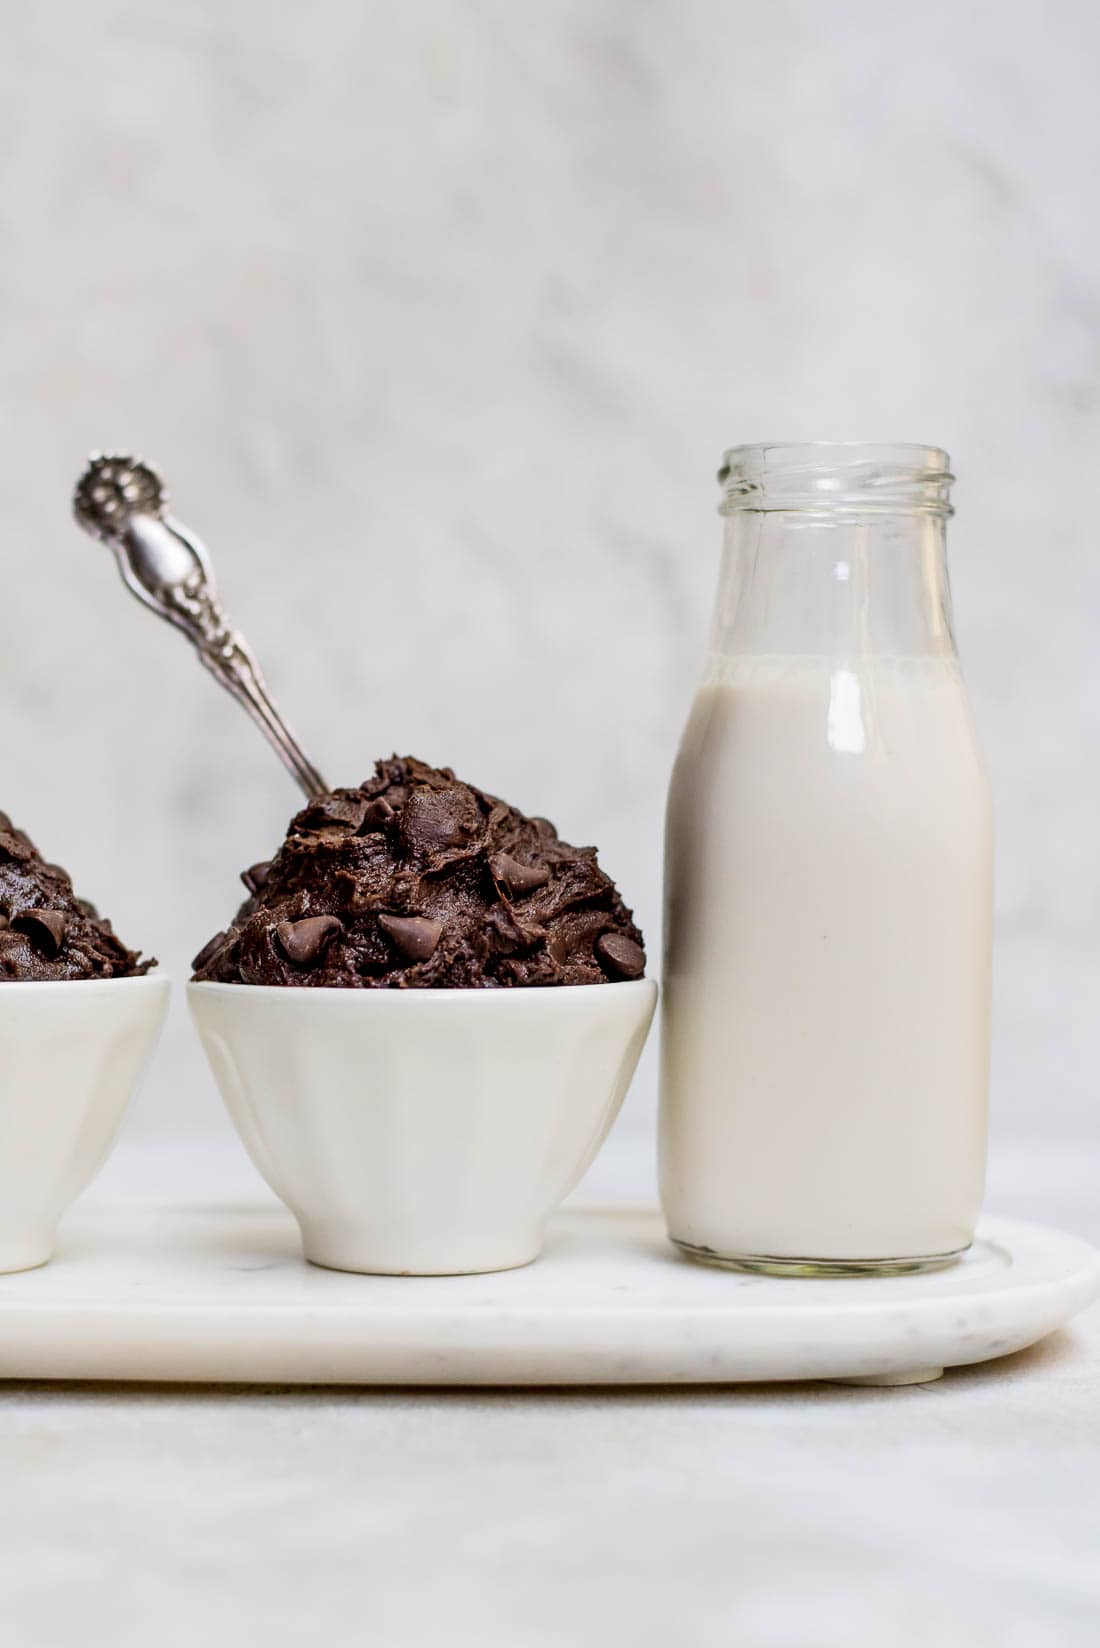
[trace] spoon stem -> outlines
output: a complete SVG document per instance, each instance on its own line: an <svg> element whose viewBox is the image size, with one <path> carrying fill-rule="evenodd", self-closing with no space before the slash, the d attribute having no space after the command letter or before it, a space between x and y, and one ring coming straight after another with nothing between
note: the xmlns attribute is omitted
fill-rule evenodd
<svg viewBox="0 0 1100 1648"><path fill-rule="evenodd" d="M78 524L113 550L125 583L135 597L188 638L206 669L245 708L308 798L324 792L328 787L281 714L267 686L255 656L242 634L230 624L221 606L207 552L196 536L165 513L165 493L159 473L136 458L118 455L94 455L78 484L73 503Z"/></svg>

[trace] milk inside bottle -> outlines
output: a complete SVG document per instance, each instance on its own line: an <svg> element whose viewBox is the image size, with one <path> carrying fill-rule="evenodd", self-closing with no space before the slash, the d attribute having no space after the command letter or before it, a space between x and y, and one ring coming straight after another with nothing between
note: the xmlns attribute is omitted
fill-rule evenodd
<svg viewBox="0 0 1100 1648"><path fill-rule="evenodd" d="M661 1194L671 1237L694 1256L743 1268L829 1274L919 1269L948 1262L971 1242L984 1179L989 1043L993 855L990 793L954 645L944 548L950 477L946 455L928 447L740 447L726 456L724 561L711 646L670 784L666 846L666 936L661 1113Z"/></svg>

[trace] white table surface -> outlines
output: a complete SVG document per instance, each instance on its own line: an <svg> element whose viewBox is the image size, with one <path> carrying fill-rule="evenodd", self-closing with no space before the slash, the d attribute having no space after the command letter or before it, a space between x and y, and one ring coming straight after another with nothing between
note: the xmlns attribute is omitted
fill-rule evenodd
<svg viewBox="0 0 1100 1648"><path fill-rule="evenodd" d="M542 1648L554 1644L763 1648L970 1648L1093 1648L1100 1635L1100 1307L1031 1352L923 1387L883 1391L817 1386L530 1393L0 1386L0 1590L4 1645L20 1648L281 1644ZM990 1210L1058 1223L1100 1241L1094 1153L1068 1144L995 1155ZM102 1200L168 1198L196 1167L185 1144L170 1154L125 1143L90 1196ZM227 1140L212 1169L208 1145L201 1164L213 1198L253 1193L251 1173ZM647 1168L620 1151L597 1166L597 1192L635 1191Z"/></svg>

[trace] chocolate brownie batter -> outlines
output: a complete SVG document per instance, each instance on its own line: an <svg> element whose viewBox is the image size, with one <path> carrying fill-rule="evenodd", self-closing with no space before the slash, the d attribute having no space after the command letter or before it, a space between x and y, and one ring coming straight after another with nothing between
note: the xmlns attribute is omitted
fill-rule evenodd
<svg viewBox="0 0 1100 1648"><path fill-rule="evenodd" d="M253 866L241 876L250 894L228 931L216 935L194 960L196 980L282 986L483 988L591 984L640 978L646 968L642 937L611 879L599 868L595 848L575 848L561 841L551 823L524 814L456 778L452 771L397 756L377 764L375 777L359 787L320 795L292 820L286 840L274 860Z"/></svg>
<svg viewBox="0 0 1100 1648"><path fill-rule="evenodd" d="M25 833L15 828L6 814L0 812L0 982L104 979L145 975L156 963L130 951L114 934L110 922L100 918L93 904L76 897L69 875L63 869L44 860Z"/></svg>

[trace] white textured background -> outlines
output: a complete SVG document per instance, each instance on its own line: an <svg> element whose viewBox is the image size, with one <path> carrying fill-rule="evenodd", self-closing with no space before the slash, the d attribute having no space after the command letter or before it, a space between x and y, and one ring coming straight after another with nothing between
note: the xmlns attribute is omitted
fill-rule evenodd
<svg viewBox="0 0 1100 1648"><path fill-rule="evenodd" d="M1093 5L724 4L705 0L429 0L277 7L264 0L5 4L0 91L0 512L3 536L0 800L108 911L127 940L156 951L176 975L238 900L237 869L274 848L297 796L263 743L172 634L130 603L108 559L70 524L69 489L90 446L133 446L164 466L181 515L208 539L229 609L255 642L280 700L332 782L358 782L381 752L416 751L555 819L570 839L594 840L656 941L662 792L702 646L719 541L713 473L723 445L756 438L914 439L947 445L960 475L952 548L959 634L996 787L1000 834L996 1142L1100 1129L1094 1104L1100 931L1097 461L1100 456L1100 231L1097 226L1099 13ZM180 1014L132 1125L200 1130L235 1150ZM610 1149L643 1148L652 1109L652 1059Z"/></svg>
<svg viewBox="0 0 1100 1648"><path fill-rule="evenodd" d="M0 499L4 567L0 801L175 975L236 904L238 867L271 852L297 799L265 746L170 633L129 603L107 559L69 524L68 493L88 447L132 445L164 466L181 515L208 539L229 608L255 642L282 703L332 782L358 782L378 754L411 749L555 819L571 839L595 840L656 940L661 796L702 644L719 539L713 471L723 445L753 438L919 439L948 446L960 477L952 545L959 636L995 780L1000 826L996 1138L1087 1128L1094 1142L1100 923L1097 461L1100 456L1100 233L1097 228L1099 12L1090 4L1000 6L500 0L276 7L263 1L46 3L5 7L0 103ZM222 1129L216 1105L180 1019L133 1125ZM650 1126L652 1060L611 1149Z"/></svg>
<svg viewBox="0 0 1100 1648"><path fill-rule="evenodd" d="M951 548L960 640L996 787L1000 836L993 1201L1100 1233L1096 1195L1100 856L1097 473L1100 456L1100 11L1091 0L389 0L33 0L0 0L0 800L175 976L240 897L236 871L276 845L297 796L260 739L169 632L131 604L108 559L70 524L67 497L89 447L131 444L164 466L183 517L208 539L227 599L305 740L333 781L357 781L392 748L444 762L598 845L656 941L662 792L702 648L719 543L714 468L731 441L826 437L944 443L960 475ZM376 1641L775 1648L938 1643L952 1648L1093 1648L1100 1611L1095 1329L1092 1352L1064 1338L1013 1364L907 1392L680 1393L554 1398L1 1391L5 1626L18 1648ZM131 1155L196 1192L247 1171L179 1014L131 1125ZM605 1188L650 1182L652 1061L595 1173Z"/></svg>

